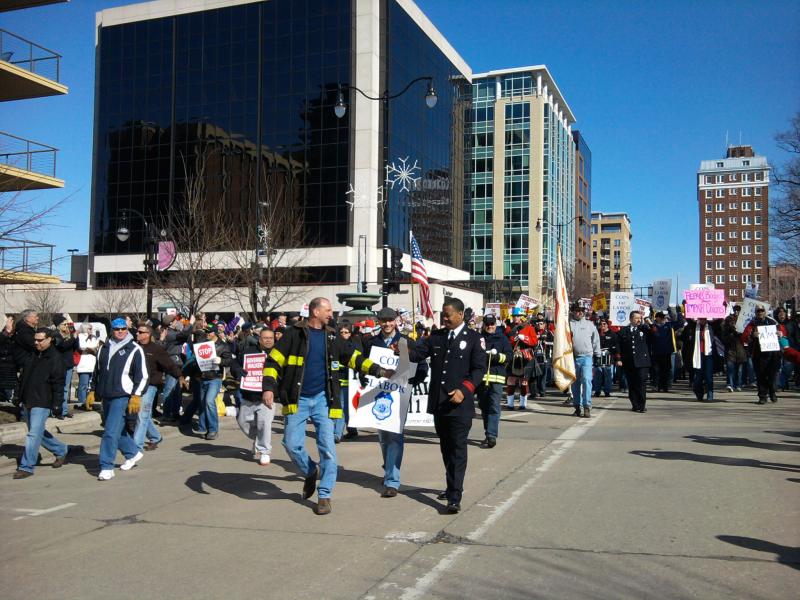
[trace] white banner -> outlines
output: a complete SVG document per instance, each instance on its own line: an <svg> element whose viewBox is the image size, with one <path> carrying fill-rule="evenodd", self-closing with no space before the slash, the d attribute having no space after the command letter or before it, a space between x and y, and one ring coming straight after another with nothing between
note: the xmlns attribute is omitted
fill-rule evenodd
<svg viewBox="0 0 800 600"><path fill-rule="evenodd" d="M759 287L759 283L750 282L746 284L744 291L744 297L746 298L757 299L758 295Z"/></svg>
<svg viewBox="0 0 800 600"><path fill-rule="evenodd" d="M625 326L629 324L629 318L630 312L640 309L635 301L635 297L633 292L611 292L610 296L609 315L609 319L612 325L619 326Z"/></svg>
<svg viewBox="0 0 800 600"><path fill-rule="evenodd" d="M199 369L204 372L218 369L217 368L216 358L217 357L215 345L212 341L193 344L193 350Z"/></svg>
<svg viewBox="0 0 800 600"><path fill-rule="evenodd" d="M527 311L539 305L539 300L524 294L521 294L516 304L516 308L520 308Z"/></svg>
<svg viewBox="0 0 800 600"><path fill-rule="evenodd" d="M672 279L660 279L653 282L652 304L654 311L667 311L669 308L669 304L671 296L671 291Z"/></svg>
<svg viewBox="0 0 800 600"><path fill-rule="evenodd" d="M756 308L763 307L768 313L770 310L770 306L768 303L759 301L749 298L745 298L741 305L741 309L735 325L736 329L739 333L743 333L746 326L755 316Z"/></svg>

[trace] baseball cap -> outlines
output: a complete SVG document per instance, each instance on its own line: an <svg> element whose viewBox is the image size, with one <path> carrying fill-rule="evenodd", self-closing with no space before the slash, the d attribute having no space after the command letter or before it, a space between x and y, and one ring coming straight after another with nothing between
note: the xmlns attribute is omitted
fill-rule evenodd
<svg viewBox="0 0 800 600"><path fill-rule="evenodd" d="M125 319L121 317L117 317L111 321L111 328L114 329L118 329L127 328L127 323Z"/></svg>
<svg viewBox="0 0 800 600"><path fill-rule="evenodd" d="M494 314L490 313L491 314L486 314L483 318L483 324L487 326L494 325L496 325L497 319L496 321L496 317Z"/></svg>

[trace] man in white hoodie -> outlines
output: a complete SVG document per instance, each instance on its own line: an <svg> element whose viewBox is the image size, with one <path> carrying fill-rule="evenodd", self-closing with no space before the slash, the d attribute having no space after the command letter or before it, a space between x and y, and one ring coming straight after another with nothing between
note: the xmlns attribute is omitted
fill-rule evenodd
<svg viewBox="0 0 800 600"><path fill-rule="evenodd" d="M593 363L594 359L600 360L601 350L599 334L594 324L584 318L585 308L577 302L570 307L570 317L569 321L572 337L573 352L576 372L576 378L572 386L573 404L575 408L574 416L589 418L591 409Z"/></svg>

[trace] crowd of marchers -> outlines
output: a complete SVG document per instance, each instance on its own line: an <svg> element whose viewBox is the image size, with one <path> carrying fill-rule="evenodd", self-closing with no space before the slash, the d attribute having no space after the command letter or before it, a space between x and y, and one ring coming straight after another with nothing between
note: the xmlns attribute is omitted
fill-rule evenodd
<svg viewBox="0 0 800 600"><path fill-rule="evenodd" d="M426 394L441 448L447 488L439 495L448 512L459 512L467 463L467 438L476 406L481 410L484 430L483 449L497 446L501 410L527 410L529 400L559 393L578 417L590 418L593 396L610 396L615 388L628 394L633 412L645 413L648 387L668 394L674 381L688 379L698 401L719 401L755 386L758 405L778 401L778 391L800 386L800 315L790 319L781 307L768 316L762 308L740 333L735 327L739 306L725 320L685 319L680 306L644 319L638 311L630 313L628 326L616 327L596 312L587 317L584 306L572 304L568 323L574 367L572 387L554 391L555 371L564 367L553 359L554 324L541 313L527 315L515 308L506 321L491 313L479 317L455 298L446 299L439 327L410 326L393 309L383 308L373 319L356 322L334 318L329 300L315 297L305 318L275 314L260 322L210 320L202 313L135 322L124 314L104 323L74 323L59 315L51 327L40 327L36 311L25 310L16 318L9 317L0 336L0 400L18 406L18 418L27 424L28 434L14 477L21 480L34 474L42 446L56 457L51 465L57 469L84 450L61 442L44 427L48 417L70 418L76 410L102 410L103 430L99 454L98 480L105 481L115 477L118 453L124 457L118 468L128 472L162 441L160 428L176 426L186 435L217 439L221 416L234 415L242 431L251 441L252 459L264 467L270 464L276 403L282 407L284 448L304 478L303 498L318 494L317 514L328 514L337 471L336 443L359 436L349 424L351 369L363 378L393 376L369 358L373 346L397 350L402 337L418 370L408 382ZM405 434L379 430L378 438L384 469L382 497L393 498L399 491ZM780 350L761 349L757 332L763 325L775 325ZM307 422L315 427L320 460L311 460L305 448ZM214 346L209 360L194 355L199 343ZM725 373L726 392L714 389L714 375ZM257 376L257 388L242 384L247 376ZM76 404L69 407L76 382Z"/></svg>

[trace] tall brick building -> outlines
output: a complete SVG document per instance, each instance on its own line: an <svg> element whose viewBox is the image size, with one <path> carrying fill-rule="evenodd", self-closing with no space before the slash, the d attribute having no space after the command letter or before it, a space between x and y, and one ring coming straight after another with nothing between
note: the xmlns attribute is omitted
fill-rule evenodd
<svg viewBox="0 0 800 600"><path fill-rule="evenodd" d="M751 146L730 146L724 159L702 161L697 176L700 242L700 274L702 282L711 283L718 289L725 289L727 297L734 301L742 301L746 284L759 283L759 298L769 298L769 246L768 239L769 203L768 199L770 170L766 157L755 155Z"/></svg>

